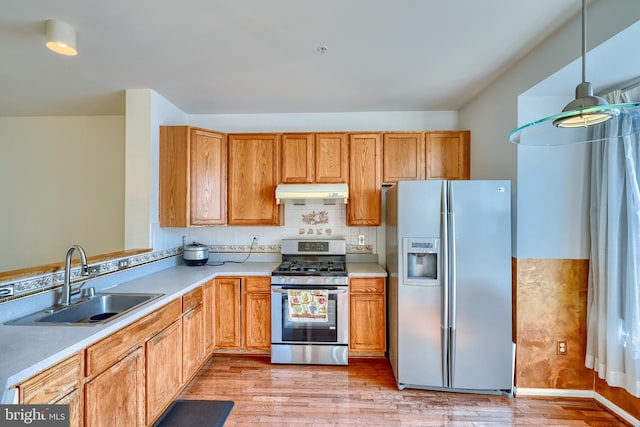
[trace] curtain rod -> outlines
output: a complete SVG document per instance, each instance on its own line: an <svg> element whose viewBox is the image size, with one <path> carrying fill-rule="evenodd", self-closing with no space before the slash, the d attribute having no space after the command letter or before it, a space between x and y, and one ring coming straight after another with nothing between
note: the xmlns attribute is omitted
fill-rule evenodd
<svg viewBox="0 0 640 427"><path fill-rule="evenodd" d="M639 86L640 86L640 77L636 77L635 79L629 80L622 84L618 86L614 86L610 87L605 90L600 92L600 94L607 94L612 92L616 90L619 90L623 92L633 89Z"/></svg>

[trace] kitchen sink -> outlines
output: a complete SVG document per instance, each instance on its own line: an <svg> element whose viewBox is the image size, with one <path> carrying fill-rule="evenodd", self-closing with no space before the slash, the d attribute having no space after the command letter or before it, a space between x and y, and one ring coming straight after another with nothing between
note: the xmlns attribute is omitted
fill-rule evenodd
<svg viewBox="0 0 640 427"><path fill-rule="evenodd" d="M83 299L68 306L57 306L5 323L9 325L38 325L49 326L57 324L62 325L93 325L106 323L151 301L165 294L133 293L98 293L94 296Z"/></svg>

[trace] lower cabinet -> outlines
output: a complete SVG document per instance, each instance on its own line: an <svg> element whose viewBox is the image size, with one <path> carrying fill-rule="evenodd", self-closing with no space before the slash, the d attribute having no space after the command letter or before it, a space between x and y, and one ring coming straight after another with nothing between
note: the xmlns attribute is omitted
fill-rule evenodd
<svg viewBox="0 0 640 427"><path fill-rule="evenodd" d="M56 365L39 373L25 381L18 386L19 396L19 403L24 404L70 404L70 427L83 426L83 398L81 384L83 362L81 354L74 354Z"/></svg>
<svg viewBox="0 0 640 427"><path fill-rule="evenodd" d="M183 319L182 317L183 333L182 374L185 382L189 380L196 372L205 358L204 327L203 298L202 288L200 287L182 297L183 305Z"/></svg>
<svg viewBox="0 0 640 427"><path fill-rule="evenodd" d="M121 329L89 347L85 351L85 369L86 373L85 394L85 422L87 427L125 425L130 426L147 425L168 403L173 396L169 394L168 386L177 382L176 394L182 384L181 377L182 359L181 348L175 328L181 324L182 306L180 299L176 299L132 324Z"/></svg>
<svg viewBox="0 0 640 427"><path fill-rule="evenodd" d="M145 373L144 352L142 347L138 347L121 360L85 384L86 427L145 426Z"/></svg>
<svg viewBox="0 0 640 427"><path fill-rule="evenodd" d="M244 331L245 338L244 342L246 350L254 350L270 352L271 342L271 281L270 277L246 277L244 283Z"/></svg>
<svg viewBox="0 0 640 427"><path fill-rule="evenodd" d="M245 277L220 277L215 279L214 304L214 322L215 326L214 339L214 351L258 353L269 354L271 344L271 331L270 320L271 316L270 289L271 280L270 276L247 276Z"/></svg>
<svg viewBox="0 0 640 427"><path fill-rule="evenodd" d="M242 279L238 277L215 278L214 303L214 349L237 349L241 347L241 314L240 310L241 296L241 283Z"/></svg>
<svg viewBox="0 0 640 427"><path fill-rule="evenodd" d="M386 350L386 305L385 278L377 278L350 278L350 336L349 345L350 355L366 354L375 355L382 355Z"/></svg>
<svg viewBox="0 0 640 427"><path fill-rule="evenodd" d="M146 403L146 424L151 424L172 401L183 383L182 368L183 341L182 336L182 320L178 319L165 329L147 341L145 345L146 367L146 384L147 388Z"/></svg>

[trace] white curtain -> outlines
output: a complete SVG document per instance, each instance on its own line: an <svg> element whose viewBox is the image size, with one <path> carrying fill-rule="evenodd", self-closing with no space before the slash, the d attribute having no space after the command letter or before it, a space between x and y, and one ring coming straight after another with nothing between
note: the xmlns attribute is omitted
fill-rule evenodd
<svg viewBox="0 0 640 427"><path fill-rule="evenodd" d="M593 369L611 386L624 388L635 397L640 397L640 180L640 114L636 113L622 114L601 130L606 139L592 143L591 202L590 214L591 248L588 297L586 366ZM609 102L614 103L640 100L640 90L636 89L632 92L615 91L607 96Z"/></svg>

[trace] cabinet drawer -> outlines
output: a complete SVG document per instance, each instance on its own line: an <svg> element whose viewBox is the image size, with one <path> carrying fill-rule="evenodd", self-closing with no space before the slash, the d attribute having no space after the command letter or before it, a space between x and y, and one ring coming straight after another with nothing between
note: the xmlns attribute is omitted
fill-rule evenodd
<svg viewBox="0 0 640 427"><path fill-rule="evenodd" d="M199 287L182 296L182 312L184 313L197 306L198 305L202 304L203 300L203 294L202 287Z"/></svg>
<svg viewBox="0 0 640 427"><path fill-rule="evenodd" d="M250 276L245 278L245 286L246 292L270 292L271 284L271 276Z"/></svg>
<svg viewBox="0 0 640 427"><path fill-rule="evenodd" d="M79 387L82 373L81 366L81 354L76 354L27 380L23 383L19 385L20 399L21 403L48 404L56 402Z"/></svg>
<svg viewBox="0 0 640 427"><path fill-rule="evenodd" d="M349 290L351 294L366 293L385 293L385 278L355 278L350 280Z"/></svg>
<svg viewBox="0 0 640 427"><path fill-rule="evenodd" d="M118 331L99 342L91 346L86 349L86 375L91 376L103 371L119 359L127 354L129 350L139 345L155 334L168 326L181 316L181 299L176 299L165 306L157 310L134 323Z"/></svg>

